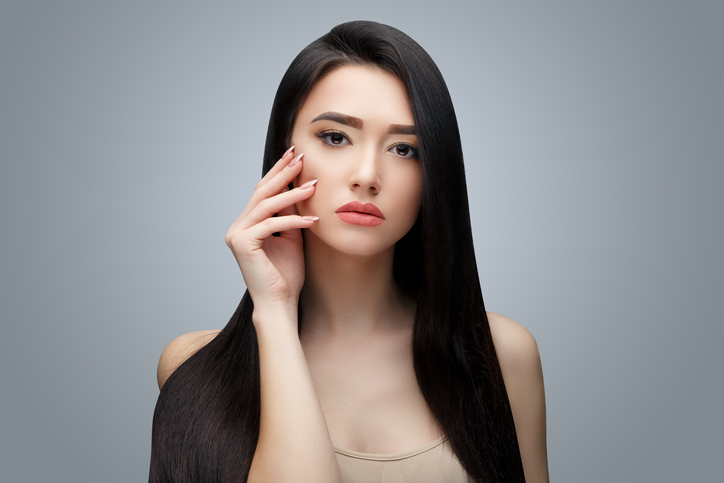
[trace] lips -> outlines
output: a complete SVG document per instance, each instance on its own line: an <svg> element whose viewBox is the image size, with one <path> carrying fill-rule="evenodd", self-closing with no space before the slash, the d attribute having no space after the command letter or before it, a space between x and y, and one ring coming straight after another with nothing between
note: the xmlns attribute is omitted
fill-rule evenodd
<svg viewBox="0 0 724 483"><path fill-rule="evenodd" d="M385 219L383 214L373 203L362 203L358 201L353 201L346 204L335 211L338 217L347 223L364 226L376 226L382 223Z"/></svg>

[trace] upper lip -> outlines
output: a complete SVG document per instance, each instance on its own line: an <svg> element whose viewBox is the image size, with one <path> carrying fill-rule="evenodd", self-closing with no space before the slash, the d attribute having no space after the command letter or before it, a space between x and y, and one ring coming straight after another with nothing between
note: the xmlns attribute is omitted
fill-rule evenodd
<svg viewBox="0 0 724 483"><path fill-rule="evenodd" d="M358 201L352 201L342 206L335 211L338 212L356 212L363 213L375 216L380 218L384 220L385 218L383 214L378 207L377 207L372 203L362 203Z"/></svg>

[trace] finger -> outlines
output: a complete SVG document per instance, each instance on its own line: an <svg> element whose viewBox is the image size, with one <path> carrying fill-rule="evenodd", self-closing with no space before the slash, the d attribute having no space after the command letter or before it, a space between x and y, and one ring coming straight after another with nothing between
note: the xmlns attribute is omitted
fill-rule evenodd
<svg viewBox="0 0 724 483"><path fill-rule="evenodd" d="M275 179L281 173L285 172L285 168L295 168L304 153L296 155L294 145L266 174L257 184L254 191L266 186Z"/></svg>
<svg viewBox="0 0 724 483"><path fill-rule="evenodd" d="M290 162L294 156L294 152L295 146L291 146L281 157L275 164L263 177L258 184L263 184L285 168Z"/></svg>
<svg viewBox="0 0 724 483"><path fill-rule="evenodd" d="M252 239L256 240L260 243L274 233L282 233L283 235L290 230L305 228L312 226L319 217L309 216L297 216L286 216L269 218L246 230L247 235Z"/></svg>
<svg viewBox="0 0 724 483"><path fill-rule="evenodd" d="M249 211L240 224L242 228L253 226L274 215L280 213L299 202L304 200L312 196L316 189L316 178L292 190L283 192L272 197L263 200L256 205L253 209Z"/></svg>
<svg viewBox="0 0 724 483"><path fill-rule="evenodd" d="M300 216L295 203L279 212L276 216ZM285 238L293 239L296 238L301 238L301 232L298 230L290 230L279 233L278 236Z"/></svg>
<svg viewBox="0 0 724 483"><path fill-rule="evenodd" d="M242 223L251 211L255 209L257 205L266 199L274 196L288 189L287 186L301 173L302 165L301 160L303 153L293 159L290 163L274 176L263 184L260 182L257 186L250 200L234 224Z"/></svg>
<svg viewBox="0 0 724 483"><path fill-rule="evenodd" d="M295 157L285 166L268 179L264 179L257 184L252 198L263 199L277 194L297 177L301 170L304 152Z"/></svg>
<svg viewBox="0 0 724 483"><path fill-rule="evenodd" d="M299 213L297 209L296 204L293 204L288 207L282 210L277 213L278 216L299 215Z"/></svg>
<svg viewBox="0 0 724 483"><path fill-rule="evenodd" d="M298 155L300 156L295 157L289 165L263 184L258 184L249 202L242 213L242 219L261 202L280 193L301 173L302 165L301 161L303 154Z"/></svg>

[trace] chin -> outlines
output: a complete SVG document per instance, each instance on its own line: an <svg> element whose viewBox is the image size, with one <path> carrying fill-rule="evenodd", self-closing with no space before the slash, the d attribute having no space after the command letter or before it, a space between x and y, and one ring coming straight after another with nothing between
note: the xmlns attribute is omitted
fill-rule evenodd
<svg viewBox="0 0 724 483"><path fill-rule="evenodd" d="M346 230L342 233L328 233L324 230L317 227L313 227L305 230L305 241L310 238L336 252L352 256L361 257L373 257L394 249L394 245L399 239L379 236L382 234L372 232L370 228L364 228L367 232L359 230Z"/></svg>

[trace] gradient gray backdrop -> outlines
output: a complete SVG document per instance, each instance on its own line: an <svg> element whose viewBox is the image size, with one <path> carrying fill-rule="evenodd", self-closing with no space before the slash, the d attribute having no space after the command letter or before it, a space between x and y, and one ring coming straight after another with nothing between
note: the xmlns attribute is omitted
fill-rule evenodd
<svg viewBox="0 0 724 483"><path fill-rule="evenodd" d="M223 327L245 289L237 266L222 238L242 209L258 179L270 106L280 77L299 50L341 21L374 19L401 28L428 50L444 74L456 106L465 152L476 248L487 308L518 320L538 338L547 391L549 458L553 482L648 482L719 481L724 429L721 364L723 277L724 8L715 1L477 2L307 1L247 7L240 2L40 2L3 0L0 6L0 224L2 247L0 258L0 480L4 482L133 482L147 479L152 414L157 396L155 369L160 352L171 339L188 331Z"/></svg>

